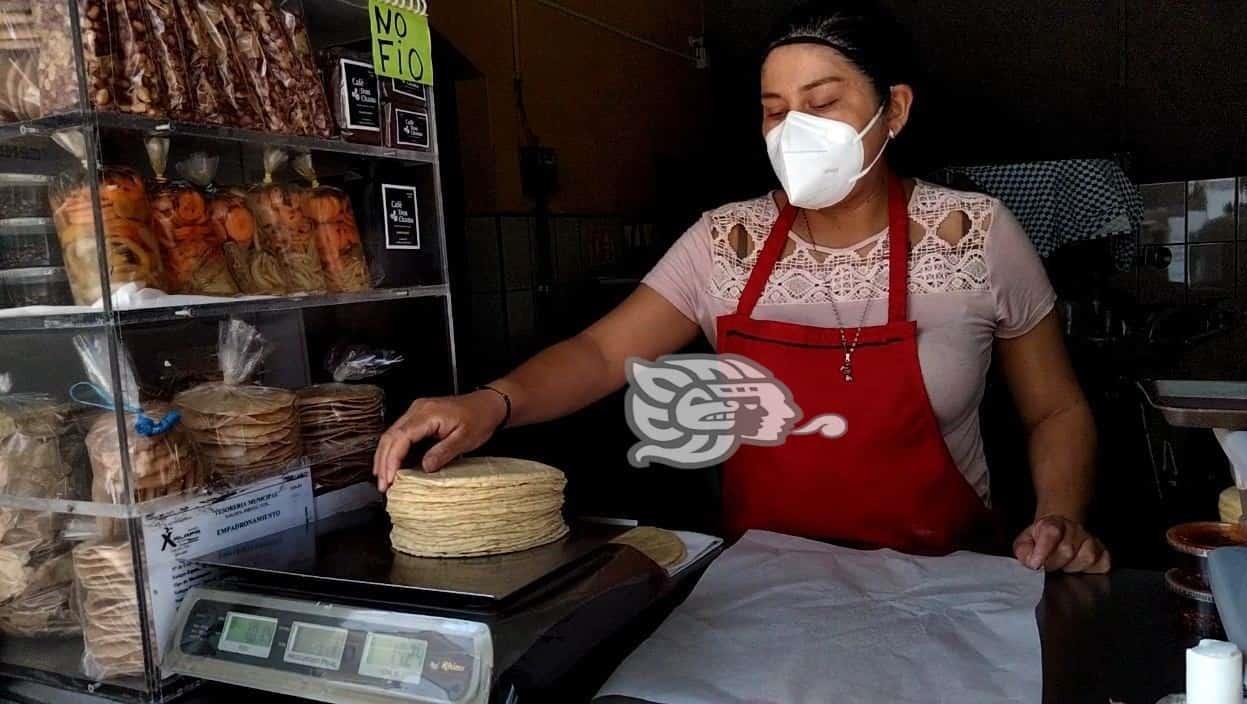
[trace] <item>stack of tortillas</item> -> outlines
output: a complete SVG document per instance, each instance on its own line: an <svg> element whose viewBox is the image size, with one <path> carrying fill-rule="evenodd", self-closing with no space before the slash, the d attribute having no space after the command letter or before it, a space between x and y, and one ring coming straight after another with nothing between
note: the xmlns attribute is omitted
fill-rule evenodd
<svg viewBox="0 0 1247 704"><path fill-rule="evenodd" d="M369 475L376 443L384 429L383 392L380 387L364 384L328 383L300 389L297 393L304 452L314 460L312 475L317 487L345 486Z"/></svg>
<svg viewBox="0 0 1247 704"><path fill-rule="evenodd" d="M141 630L131 549L129 542L83 543L73 550L74 571L79 589L84 643L84 668L89 676L103 678L144 673L144 663Z"/></svg>
<svg viewBox="0 0 1247 704"><path fill-rule="evenodd" d="M226 481L235 484L246 483L286 469L302 454L302 449L295 393L286 390L260 386L210 383L198 386L175 396L174 402L182 414L184 423L207 465Z"/></svg>
<svg viewBox="0 0 1247 704"><path fill-rule="evenodd" d="M561 471L538 462L508 458L480 457L460 460L431 475L418 470L402 470L388 493L387 509L392 521L391 544L396 551L423 557L467 557L517 552L549 543L564 537L569 530L562 516L563 495L566 479Z"/></svg>
<svg viewBox="0 0 1247 704"><path fill-rule="evenodd" d="M664 569L669 569L684 560L687 554L687 549L683 541L675 533L659 528L646 526L634 528L614 538L611 542L628 545L640 551Z"/></svg>

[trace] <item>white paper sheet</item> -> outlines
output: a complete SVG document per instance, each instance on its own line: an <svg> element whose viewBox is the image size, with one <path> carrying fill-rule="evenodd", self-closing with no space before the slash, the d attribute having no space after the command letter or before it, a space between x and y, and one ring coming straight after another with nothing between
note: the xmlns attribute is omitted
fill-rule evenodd
<svg viewBox="0 0 1247 704"><path fill-rule="evenodd" d="M1042 660L1035 610L1043 591L1043 574L1025 569L1014 560L960 552L944 558L917 558L890 551L858 551L773 533L752 530L712 564L690 597L617 670L598 695L628 696L659 704L803 704L946 703L1036 703L1042 700Z"/></svg>
<svg viewBox="0 0 1247 704"><path fill-rule="evenodd" d="M685 544L686 552L685 558L667 569L668 574L673 577L679 575L696 562L721 545L724 541L718 537L687 531L673 531L681 540Z"/></svg>

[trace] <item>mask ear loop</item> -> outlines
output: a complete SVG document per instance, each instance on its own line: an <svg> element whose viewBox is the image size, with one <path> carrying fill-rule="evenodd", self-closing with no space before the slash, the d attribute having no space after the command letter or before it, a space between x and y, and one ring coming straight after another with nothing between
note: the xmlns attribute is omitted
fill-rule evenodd
<svg viewBox="0 0 1247 704"><path fill-rule="evenodd" d="M870 164L858 174L851 179L851 182L855 183L866 175L871 172L883 155L888 145L896 136L894 130L889 129L887 139L878 152Z"/></svg>

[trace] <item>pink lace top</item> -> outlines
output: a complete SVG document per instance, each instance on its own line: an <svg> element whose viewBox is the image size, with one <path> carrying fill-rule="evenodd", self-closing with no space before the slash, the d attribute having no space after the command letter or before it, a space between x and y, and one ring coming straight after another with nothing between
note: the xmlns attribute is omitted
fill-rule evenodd
<svg viewBox="0 0 1247 704"><path fill-rule="evenodd" d="M947 445L960 470L986 503L990 503L988 470L983 451L978 412L995 339L1024 335L1053 310L1055 295L1034 247L1010 212L997 200L981 194L957 191L918 181L909 201L912 246L909 261L910 315L917 321L920 363L927 389ZM679 239L643 281L703 329L710 342L715 342L715 317L732 312L779 211L772 197L768 195L727 205L706 213ZM757 318L824 327L837 326L831 302L835 300L846 328L886 322L888 244L885 230L846 250L814 246L791 232L791 240L771 276L754 314Z"/></svg>

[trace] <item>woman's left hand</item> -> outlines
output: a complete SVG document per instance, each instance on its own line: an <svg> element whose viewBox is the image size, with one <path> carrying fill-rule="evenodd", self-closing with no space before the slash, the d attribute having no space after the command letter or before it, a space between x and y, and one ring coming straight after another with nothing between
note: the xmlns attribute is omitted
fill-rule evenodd
<svg viewBox="0 0 1247 704"><path fill-rule="evenodd" d="M1033 570L1061 571L1069 573L1107 573L1111 568L1111 559L1108 549L1079 523L1059 515L1048 515L1038 519L1021 533L1013 543L1014 554L1021 564Z"/></svg>

